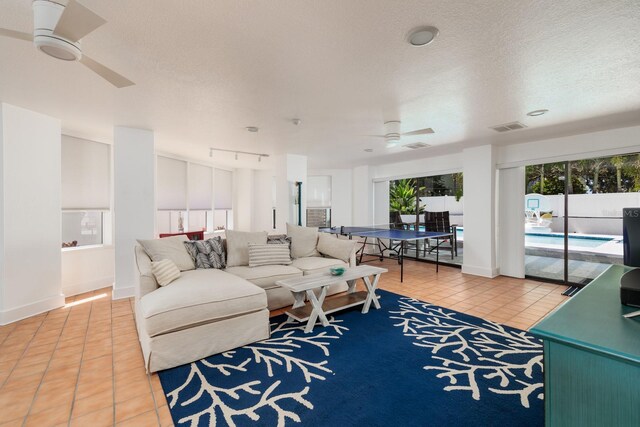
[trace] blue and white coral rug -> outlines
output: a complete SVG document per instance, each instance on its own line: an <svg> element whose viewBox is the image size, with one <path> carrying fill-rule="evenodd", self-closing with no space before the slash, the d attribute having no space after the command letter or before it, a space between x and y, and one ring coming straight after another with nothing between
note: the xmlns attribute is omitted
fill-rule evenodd
<svg viewBox="0 0 640 427"><path fill-rule="evenodd" d="M311 334L305 334L301 324L288 322L285 315L272 318L272 333L270 339L159 373L174 422L177 426L237 425L279 426L299 424L306 426L401 426L417 425L440 426L476 426L543 425L543 400L542 343L528 333L424 302L379 290L382 308L363 315L357 310L346 311L333 316L328 327L316 326Z"/></svg>

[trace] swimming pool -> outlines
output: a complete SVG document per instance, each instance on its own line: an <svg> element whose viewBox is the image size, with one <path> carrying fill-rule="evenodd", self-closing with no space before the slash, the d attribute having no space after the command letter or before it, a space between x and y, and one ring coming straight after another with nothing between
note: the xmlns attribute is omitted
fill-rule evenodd
<svg viewBox="0 0 640 427"><path fill-rule="evenodd" d="M525 233L525 246L537 246L541 245L548 246L555 246L564 247L564 236L560 233ZM604 244L616 240L613 237L601 236L577 235L569 234L569 247L582 248L596 248ZM464 229L458 226L457 231L458 240L464 240Z"/></svg>

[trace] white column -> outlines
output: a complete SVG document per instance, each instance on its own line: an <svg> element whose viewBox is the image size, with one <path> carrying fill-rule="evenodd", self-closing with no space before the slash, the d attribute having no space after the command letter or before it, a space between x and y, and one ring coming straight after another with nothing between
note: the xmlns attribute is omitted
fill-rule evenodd
<svg viewBox="0 0 640 427"><path fill-rule="evenodd" d="M390 223L389 198L389 181L383 181L374 183L374 216L373 220L374 224L379 225Z"/></svg>
<svg viewBox="0 0 640 427"><path fill-rule="evenodd" d="M254 170L253 183L254 190L252 228L253 231L273 231L272 211L273 205L272 195L273 187L273 170Z"/></svg>
<svg viewBox="0 0 640 427"><path fill-rule="evenodd" d="M253 179L253 170L246 168L238 168L234 170L233 187L233 205L234 229L241 231L252 231L253 207L254 184Z"/></svg>
<svg viewBox="0 0 640 427"><path fill-rule="evenodd" d="M502 169L498 171L499 182L498 193L498 201L499 211L497 231L498 237L498 262L500 275L524 278L525 272L525 265L524 261L525 251L524 203L525 189L525 167L516 167L514 168Z"/></svg>
<svg viewBox="0 0 640 427"><path fill-rule="evenodd" d="M464 179L464 258L462 272L487 277L495 277L498 273L496 261L496 151L494 146L486 145L463 150Z"/></svg>
<svg viewBox="0 0 640 427"><path fill-rule="evenodd" d="M7 104L0 104L0 324L7 324L64 305L61 284L61 126L60 120Z"/></svg>
<svg viewBox="0 0 640 427"><path fill-rule="evenodd" d="M276 229L280 232L286 232L286 223L296 223L297 207L293 205L296 192L295 186L295 182L302 182L302 195L301 199L302 225L306 225L306 192L307 172L307 157L301 155L286 154L277 156L274 160L274 174L276 181Z"/></svg>
<svg viewBox="0 0 640 427"><path fill-rule="evenodd" d="M135 285L137 281L137 272L134 259L134 248L136 244L136 239L152 239L155 235L155 167L154 136L153 131L123 127L114 127L114 177L115 275L113 294L114 299L130 297L135 295Z"/></svg>
<svg viewBox="0 0 640 427"><path fill-rule="evenodd" d="M369 166L364 166L354 167L352 176L353 184L352 204L353 220L353 224L362 226L373 225L373 214L374 210L373 199L373 183Z"/></svg>

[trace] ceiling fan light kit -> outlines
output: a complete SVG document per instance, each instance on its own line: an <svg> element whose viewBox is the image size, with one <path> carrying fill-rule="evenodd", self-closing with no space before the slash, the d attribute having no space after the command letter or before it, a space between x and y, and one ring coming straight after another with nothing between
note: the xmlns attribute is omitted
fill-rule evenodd
<svg viewBox="0 0 640 427"><path fill-rule="evenodd" d="M83 54L80 40L99 27L106 23L104 19L74 0L68 0L66 6L51 0L33 0L32 5L34 20L34 26L33 35L13 30L0 28L0 36L3 36L26 41L32 41L38 50L56 59L67 61L77 61L85 66L118 88L134 85L130 80Z"/></svg>

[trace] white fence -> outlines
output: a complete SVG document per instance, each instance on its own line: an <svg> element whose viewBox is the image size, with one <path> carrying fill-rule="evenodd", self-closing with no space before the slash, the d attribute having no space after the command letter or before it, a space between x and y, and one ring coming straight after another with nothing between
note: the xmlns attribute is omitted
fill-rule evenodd
<svg viewBox="0 0 640 427"><path fill-rule="evenodd" d="M616 235L622 235L622 209L629 207L640 207L640 193L605 193L603 194L581 194L568 196L569 218L569 233ZM564 195L556 195L554 196L545 196L549 199L553 215L552 231L557 232L562 232L564 219Z"/></svg>
<svg viewBox="0 0 640 427"><path fill-rule="evenodd" d="M451 224L456 224L459 226L463 226L463 198L462 196L458 202L453 196L432 196L428 197L420 197L420 206L424 206L425 210L438 212L443 211L449 211ZM401 215L403 222L410 223L415 222L415 215ZM422 217L420 222L424 222L424 217Z"/></svg>

